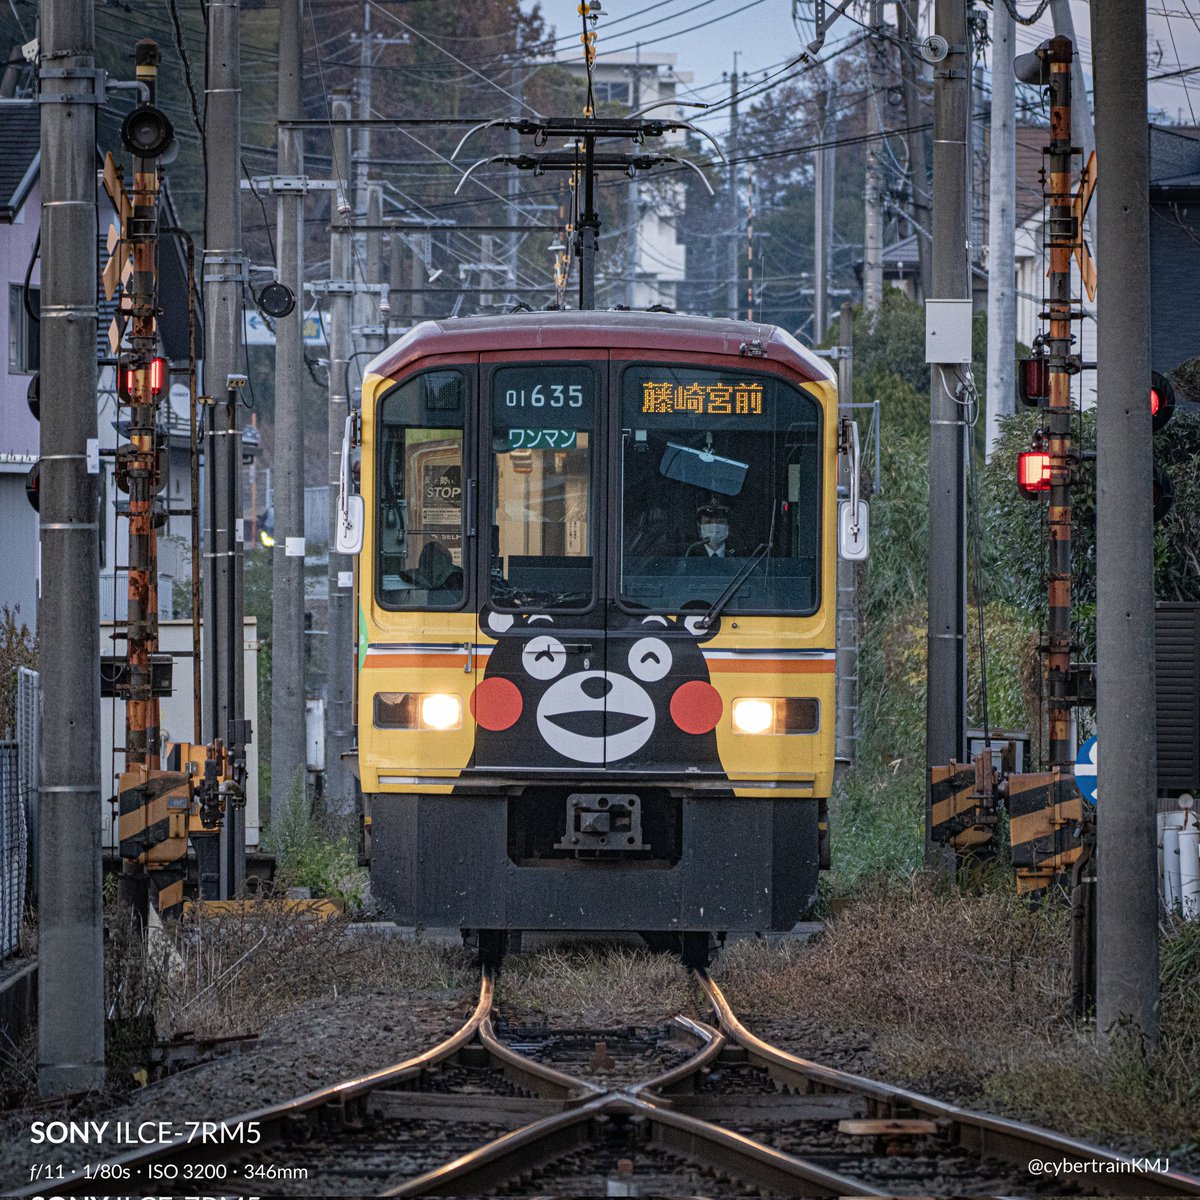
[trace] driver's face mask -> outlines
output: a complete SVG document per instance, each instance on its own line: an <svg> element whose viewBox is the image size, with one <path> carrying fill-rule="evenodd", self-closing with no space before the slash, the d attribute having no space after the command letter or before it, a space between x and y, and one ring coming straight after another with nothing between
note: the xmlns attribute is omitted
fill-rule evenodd
<svg viewBox="0 0 1200 1200"><path fill-rule="evenodd" d="M728 524L723 522L701 522L699 526L700 537L709 547L716 549L724 544L728 535Z"/></svg>

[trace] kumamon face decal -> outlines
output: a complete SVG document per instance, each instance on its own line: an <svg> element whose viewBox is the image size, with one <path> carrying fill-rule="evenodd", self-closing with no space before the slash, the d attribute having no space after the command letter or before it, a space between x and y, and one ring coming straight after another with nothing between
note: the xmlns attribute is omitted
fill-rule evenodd
<svg viewBox="0 0 1200 1200"><path fill-rule="evenodd" d="M552 614L516 615L485 610L480 614L480 627L496 640L469 704L477 728L473 768L544 768L544 764L574 764L592 771L611 766L624 771L667 771L681 769L719 775L721 768L715 731L723 709L720 693L712 686L702 646L717 630L700 625L702 613L648 614L634 621L614 620L609 628L560 627Z"/></svg>
<svg viewBox="0 0 1200 1200"><path fill-rule="evenodd" d="M566 676L553 684L543 696L537 708L537 724L542 737L561 754L576 761L597 764L622 760L639 751L650 739L655 726L655 707L650 695L634 680L622 675L599 671L585 671Z"/></svg>
<svg viewBox="0 0 1200 1200"><path fill-rule="evenodd" d="M669 672L672 662L672 656L669 646L660 638L648 637L640 639L634 643L629 652L628 661L630 672L639 679L649 682L659 681Z"/></svg>
<svg viewBox="0 0 1200 1200"><path fill-rule="evenodd" d="M560 640L548 635L540 635L528 640L522 652L522 661L525 671L535 678L542 680L550 680L561 674L566 662L566 652Z"/></svg>

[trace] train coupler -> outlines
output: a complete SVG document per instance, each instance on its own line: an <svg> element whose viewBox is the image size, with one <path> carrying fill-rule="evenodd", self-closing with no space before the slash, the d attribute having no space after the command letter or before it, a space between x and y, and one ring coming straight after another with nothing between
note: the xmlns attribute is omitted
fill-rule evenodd
<svg viewBox="0 0 1200 1200"><path fill-rule="evenodd" d="M598 852L606 854L650 851L650 845L643 841L640 798L636 795L620 793L572 793L566 798L565 832L561 841L555 843L555 849L579 852Z"/></svg>

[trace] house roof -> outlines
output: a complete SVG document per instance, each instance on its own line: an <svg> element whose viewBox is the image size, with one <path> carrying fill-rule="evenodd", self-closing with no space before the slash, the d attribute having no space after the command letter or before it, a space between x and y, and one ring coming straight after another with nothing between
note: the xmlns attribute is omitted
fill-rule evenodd
<svg viewBox="0 0 1200 1200"><path fill-rule="evenodd" d="M1042 126L1018 125L1016 129L1016 180L1015 213L1016 224L1020 226L1033 215L1041 213L1044 203L1042 177L1045 156L1044 149L1049 143L1049 128Z"/></svg>
<svg viewBox="0 0 1200 1200"><path fill-rule="evenodd" d="M1165 127L1152 125L1150 129L1150 160L1149 171L1151 200L1164 202L1200 200L1200 129L1192 127Z"/></svg>
<svg viewBox="0 0 1200 1200"><path fill-rule="evenodd" d="M40 116L38 104L30 100L5 100L0 100L0 222L11 223L23 204L37 175L40 158Z"/></svg>

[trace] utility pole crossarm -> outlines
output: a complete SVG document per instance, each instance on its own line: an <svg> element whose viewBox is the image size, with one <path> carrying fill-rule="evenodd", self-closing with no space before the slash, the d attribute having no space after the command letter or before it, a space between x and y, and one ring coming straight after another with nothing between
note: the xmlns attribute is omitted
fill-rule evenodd
<svg viewBox="0 0 1200 1200"><path fill-rule="evenodd" d="M826 32L849 6L851 0L843 0L831 8L826 0L814 0L814 15L815 37L807 46L808 52L814 54L820 51L824 44Z"/></svg>

